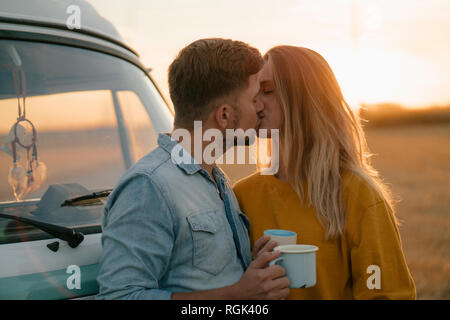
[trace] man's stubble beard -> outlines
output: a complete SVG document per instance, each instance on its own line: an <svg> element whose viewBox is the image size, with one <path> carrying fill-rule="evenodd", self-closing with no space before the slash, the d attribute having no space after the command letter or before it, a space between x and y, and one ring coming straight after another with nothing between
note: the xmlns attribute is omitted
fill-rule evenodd
<svg viewBox="0 0 450 320"><path fill-rule="evenodd" d="M241 117L241 112L238 105L237 104L233 104L231 105L236 115L234 118L233 123L233 129L235 132L238 127ZM233 144L232 147L236 147L242 144L239 144L238 137L234 136ZM222 136L224 136L223 147L224 145L224 152L225 152L227 148L227 144L226 137L227 139L226 133ZM250 141L249 137L245 136L244 145L244 146L248 146L250 145Z"/></svg>

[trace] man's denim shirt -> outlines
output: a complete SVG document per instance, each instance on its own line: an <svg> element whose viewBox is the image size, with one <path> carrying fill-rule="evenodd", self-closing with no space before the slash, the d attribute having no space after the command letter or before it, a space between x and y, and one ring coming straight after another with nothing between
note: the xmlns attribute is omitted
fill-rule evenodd
<svg viewBox="0 0 450 320"><path fill-rule="evenodd" d="M228 286L237 282L251 262L248 219L240 210L237 200L226 177L217 166L212 169L217 185L208 173L192 160L191 164L177 164L172 161L171 151L178 143L165 134L160 134L158 138L159 147L140 160L122 176L109 197L105 207L103 223L102 245L103 249L97 281L100 289L97 299L171 299L172 292L185 292L206 290ZM233 228L239 248L238 253L233 236ZM226 215L232 216L231 227Z"/></svg>

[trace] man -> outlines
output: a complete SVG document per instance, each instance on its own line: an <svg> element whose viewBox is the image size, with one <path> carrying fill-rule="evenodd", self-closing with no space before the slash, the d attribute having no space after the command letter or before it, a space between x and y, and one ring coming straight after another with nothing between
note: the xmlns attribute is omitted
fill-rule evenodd
<svg viewBox="0 0 450 320"><path fill-rule="evenodd" d="M240 210L234 194L226 177L214 163L206 163L196 155L195 148L200 148L201 156L210 143L202 142L200 146L195 145L195 139L183 139L180 143L165 134L160 134L158 140L159 147L143 158L122 176L109 198L105 208L102 239L103 251L98 279L100 290L98 298L115 299L283 299L289 292L289 281L284 275L284 269L276 265L268 267L269 262L278 257L280 252L271 252L275 244L262 237L256 242L254 252L258 253L252 262L248 232L248 220ZM259 87L257 76L264 62L258 50L242 42L222 39L202 39L194 42L181 51L169 68L169 83L170 93L175 109L174 134L181 131L194 136L194 120L202 121L202 133L212 129L218 131L227 137L227 129L255 129L258 125L258 113L263 109L258 97ZM184 161L180 161L181 150ZM225 143L225 149L231 145Z"/></svg>

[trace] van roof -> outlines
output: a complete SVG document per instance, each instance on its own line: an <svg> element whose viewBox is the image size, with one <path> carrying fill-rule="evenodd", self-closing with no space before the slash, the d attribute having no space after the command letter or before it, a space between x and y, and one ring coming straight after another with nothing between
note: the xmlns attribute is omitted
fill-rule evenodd
<svg viewBox="0 0 450 320"><path fill-rule="evenodd" d="M86 32L92 35L97 35L119 43L126 47L123 39L115 27L107 20L100 15L91 4L83 0L36 0L32 1L28 0L15 0L11 1L0 1L0 19L19 23L32 24L36 24L42 26L50 26L64 28L70 31L67 27L67 21L73 12L67 9L72 5L80 7L80 15L81 29L75 29L74 32Z"/></svg>

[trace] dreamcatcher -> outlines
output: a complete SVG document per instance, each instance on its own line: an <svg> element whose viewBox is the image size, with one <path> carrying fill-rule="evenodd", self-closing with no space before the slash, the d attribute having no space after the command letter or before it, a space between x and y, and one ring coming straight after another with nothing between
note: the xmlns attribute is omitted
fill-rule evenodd
<svg viewBox="0 0 450 320"><path fill-rule="evenodd" d="M13 68L13 74L14 86L16 91L18 103L18 117L16 123L11 127L7 141L11 146L11 154L13 158L13 165L9 171L8 180L13 190L14 195L17 201L26 194L37 189L42 185L46 178L47 168L43 162L38 160L37 145L37 132L32 122L26 118L26 107L25 103L26 95L26 81L25 74L22 68ZM26 164L27 170L19 162L19 151L20 147L26 150L27 160ZM20 86L22 89L22 99L23 111L20 101Z"/></svg>

